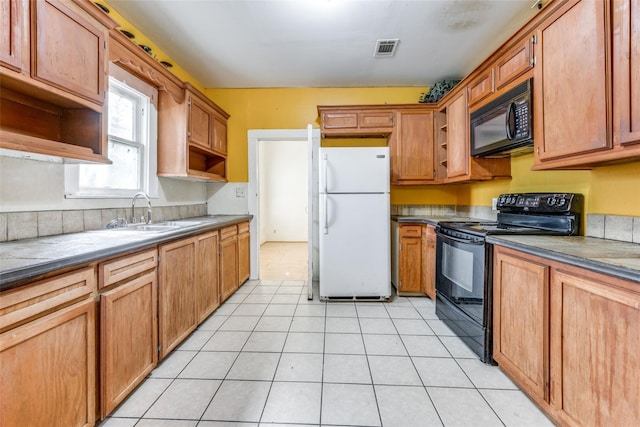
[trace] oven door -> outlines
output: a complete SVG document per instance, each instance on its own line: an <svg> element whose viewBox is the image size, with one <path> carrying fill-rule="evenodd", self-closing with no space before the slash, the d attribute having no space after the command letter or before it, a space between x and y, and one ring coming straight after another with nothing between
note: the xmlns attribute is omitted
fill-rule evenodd
<svg viewBox="0 0 640 427"><path fill-rule="evenodd" d="M486 259L486 247L484 239L453 237L437 232L436 261L436 289L439 295L465 313L480 325L486 326L485 305L486 291L485 287Z"/></svg>

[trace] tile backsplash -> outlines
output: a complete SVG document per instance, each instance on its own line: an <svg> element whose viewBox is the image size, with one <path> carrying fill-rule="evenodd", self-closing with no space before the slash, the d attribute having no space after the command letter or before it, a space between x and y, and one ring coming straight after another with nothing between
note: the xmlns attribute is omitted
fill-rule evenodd
<svg viewBox="0 0 640 427"><path fill-rule="evenodd" d="M39 237L87 231L105 228L106 224L110 221L117 218L129 218L131 214L130 208L109 208L105 209L73 210L16 212L0 213L0 242ZM152 207L153 221L158 222L182 219L207 215L207 203L202 204L171 206L157 206ZM147 207L137 207L134 214L138 218L146 216Z"/></svg>
<svg viewBox="0 0 640 427"><path fill-rule="evenodd" d="M640 217L614 215L594 214L587 214L586 228L585 235L589 237L594 237L622 241L636 243L640 243Z"/></svg>
<svg viewBox="0 0 640 427"><path fill-rule="evenodd" d="M410 216L449 216L454 215L475 218L485 220L495 220L497 212L492 210L491 207L482 206L430 205L391 205L391 215Z"/></svg>

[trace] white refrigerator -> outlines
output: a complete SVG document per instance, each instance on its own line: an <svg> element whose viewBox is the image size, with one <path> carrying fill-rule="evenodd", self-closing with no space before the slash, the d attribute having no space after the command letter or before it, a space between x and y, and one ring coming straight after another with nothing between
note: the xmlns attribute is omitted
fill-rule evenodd
<svg viewBox="0 0 640 427"><path fill-rule="evenodd" d="M390 163L388 147L342 148L319 148L319 190L320 196L319 211L319 248L320 274L319 293L321 299L372 299L387 300L391 294L390 271Z"/></svg>

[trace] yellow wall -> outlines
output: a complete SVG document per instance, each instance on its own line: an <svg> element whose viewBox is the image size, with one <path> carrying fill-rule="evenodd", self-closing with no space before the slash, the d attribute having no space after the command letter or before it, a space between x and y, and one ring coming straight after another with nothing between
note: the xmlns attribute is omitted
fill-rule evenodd
<svg viewBox="0 0 640 427"><path fill-rule="evenodd" d="M583 194L585 198L585 213L592 213L620 215L640 216L640 162L612 166L598 167L591 170L573 171L530 171L533 164L533 154L512 158L512 179L472 184L467 186L461 186L458 195L458 203L464 205L491 206L491 198L503 193L516 192L574 192Z"/></svg>
<svg viewBox="0 0 640 427"><path fill-rule="evenodd" d="M386 88L314 88L292 89L207 89L206 94L231 115L228 125L228 153L227 178L232 182L247 182L248 175L247 131L259 129L303 129L310 122L315 128L319 127L317 109L317 105L378 104L393 104L416 103L425 88L411 87L388 87ZM456 187L439 188L427 187L402 188L394 187L391 192L391 201L395 204L456 204ZM353 145L385 145L386 139L327 139L322 141L322 146Z"/></svg>
<svg viewBox="0 0 640 427"><path fill-rule="evenodd" d="M129 30L136 35L135 42L150 46L158 60L167 60L175 65L169 70L184 81L188 81L201 90L231 115L228 131L228 179L232 182L247 182L248 175L247 131L251 129L300 129L311 123L318 128L317 105L415 103L426 89L417 87L268 89L206 89L119 14L106 1L102 1L111 11L110 16L122 25L118 28ZM593 213L640 216L640 162L595 168L587 171L530 171L534 156L527 155L512 158L512 179L450 186L392 187L391 200L393 204L451 204L489 206L492 198L502 193L513 192L558 191L581 193L585 195L585 212ZM322 140L323 146L348 145L382 145L385 141L381 139L361 139L347 140Z"/></svg>

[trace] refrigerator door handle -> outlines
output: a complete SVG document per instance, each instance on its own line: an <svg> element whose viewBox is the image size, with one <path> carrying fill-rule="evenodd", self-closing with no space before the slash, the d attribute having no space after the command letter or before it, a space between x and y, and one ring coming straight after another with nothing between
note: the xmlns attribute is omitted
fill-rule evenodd
<svg viewBox="0 0 640 427"><path fill-rule="evenodd" d="M327 218L328 212L328 196L325 191L324 195L324 224L323 231L325 235L328 234L328 216Z"/></svg>
<svg viewBox="0 0 640 427"><path fill-rule="evenodd" d="M327 155L325 152L323 156L324 176L324 191L325 195L327 193L328 185L328 174L327 176L328 170L328 160Z"/></svg>

